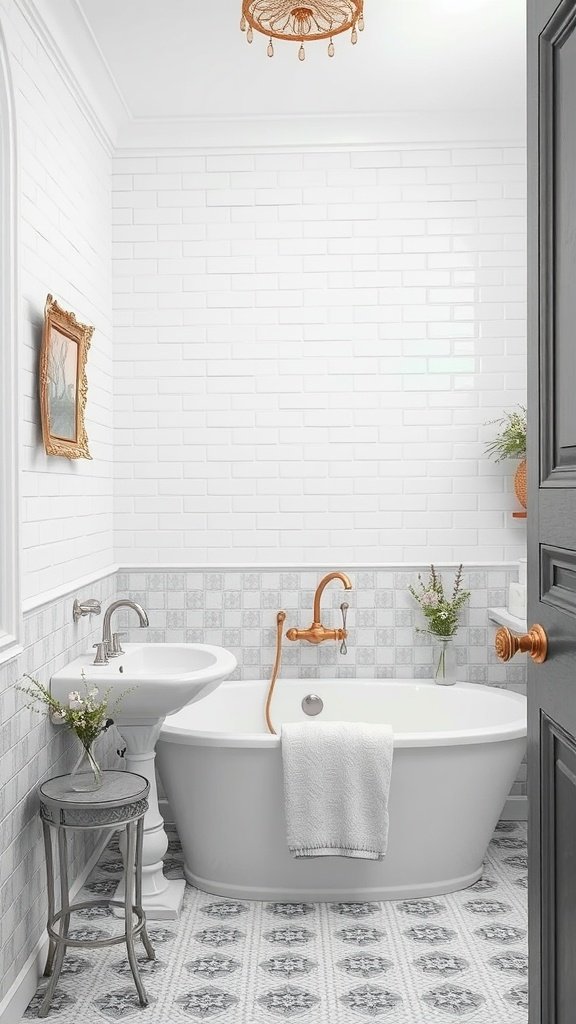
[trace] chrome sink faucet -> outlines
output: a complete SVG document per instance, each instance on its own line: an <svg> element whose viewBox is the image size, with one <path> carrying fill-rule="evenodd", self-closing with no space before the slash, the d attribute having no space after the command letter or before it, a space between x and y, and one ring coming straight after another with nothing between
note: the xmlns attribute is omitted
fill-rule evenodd
<svg viewBox="0 0 576 1024"><path fill-rule="evenodd" d="M126 634L117 632L111 634L111 618L114 612L120 608L125 607L133 609L137 614L139 618L141 628L148 627L149 623L148 615L141 605L129 599L119 599L111 603L105 611L103 623L102 643L106 660L111 657L115 657L124 653L121 644L121 638Z"/></svg>

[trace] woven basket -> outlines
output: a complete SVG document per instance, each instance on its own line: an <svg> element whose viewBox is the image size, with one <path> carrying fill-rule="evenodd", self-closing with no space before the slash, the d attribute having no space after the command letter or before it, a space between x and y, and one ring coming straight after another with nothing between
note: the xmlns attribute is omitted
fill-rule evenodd
<svg viewBox="0 0 576 1024"><path fill-rule="evenodd" d="M527 466L526 459L523 459L518 466L514 478L514 489L518 500L525 510L527 507Z"/></svg>

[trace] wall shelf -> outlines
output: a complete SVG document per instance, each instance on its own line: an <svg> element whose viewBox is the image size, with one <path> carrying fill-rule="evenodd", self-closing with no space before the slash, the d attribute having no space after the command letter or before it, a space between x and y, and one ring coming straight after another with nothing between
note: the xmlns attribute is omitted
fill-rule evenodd
<svg viewBox="0 0 576 1024"><path fill-rule="evenodd" d="M504 607L488 608L488 616L489 620L499 625L503 625L515 633L523 634L527 632L527 622L513 615Z"/></svg>

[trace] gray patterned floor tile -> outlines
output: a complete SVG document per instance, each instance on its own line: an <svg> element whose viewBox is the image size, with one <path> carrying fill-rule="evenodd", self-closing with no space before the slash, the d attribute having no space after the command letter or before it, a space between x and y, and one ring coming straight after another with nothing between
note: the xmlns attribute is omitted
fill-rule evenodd
<svg viewBox="0 0 576 1024"><path fill-rule="evenodd" d="M477 1009L486 1001L482 993L465 988L455 984L445 984L423 994L422 998L425 1003L436 1010L442 1011L454 1017L462 1017Z"/></svg>
<svg viewBox="0 0 576 1024"><path fill-rule="evenodd" d="M258 998L258 1003L263 1009L280 1018L287 1020L307 1013L319 1002L319 998L313 993L304 989L290 985L285 985L284 987L266 992Z"/></svg>
<svg viewBox="0 0 576 1024"><path fill-rule="evenodd" d="M185 969L194 976L204 980L211 980L215 978L227 976L237 970L241 966L241 962L232 957L217 953L206 956L199 957L184 964Z"/></svg>
<svg viewBox="0 0 576 1024"><path fill-rule="evenodd" d="M238 1001L238 997L224 990L214 987L207 987L190 991L178 997L176 1001L191 1018L199 1020L206 1020L224 1015Z"/></svg>
<svg viewBox="0 0 576 1024"><path fill-rule="evenodd" d="M387 1015L403 1000L399 994L373 984L365 984L346 993L340 997L342 1003L356 1013L365 1017L374 1018Z"/></svg>
<svg viewBox="0 0 576 1024"><path fill-rule="evenodd" d="M187 886L183 911L178 922L150 922L148 930L158 958L149 962L140 944L137 953L151 1005L147 1011L140 1009L124 948L69 951L49 1018L60 1024L195 1024L202 1021L226 1024L273 1024L282 1021L310 1024L359 1024L369 1021L397 1024L469 1024L527 1024L526 826L524 822L499 822L489 849L482 878L468 889L445 896L387 902L259 903L214 897ZM120 863L116 836L79 898L101 897L114 891ZM117 931L122 925L104 906L75 913L72 923L75 935L96 938ZM182 875L182 850L174 830L169 831L169 874ZM25 1014L26 1020L36 1017L46 982L45 978Z"/></svg>
<svg viewBox="0 0 576 1024"><path fill-rule="evenodd" d="M289 978L306 975L317 968L316 962L311 960L304 956L293 953L272 957L260 963L260 968L273 976L283 978Z"/></svg>

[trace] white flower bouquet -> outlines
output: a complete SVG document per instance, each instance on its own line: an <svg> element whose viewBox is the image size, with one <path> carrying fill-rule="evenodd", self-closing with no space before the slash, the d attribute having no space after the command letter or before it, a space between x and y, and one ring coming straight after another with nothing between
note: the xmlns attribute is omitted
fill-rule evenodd
<svg viewBox="0 0 576 1024"><path fill-rule="evenodd" d="M428 623L428 628L420 631L429 633L440 639L450 639L454 637L458 628L460 611L471 595L462 588L463 568L462 563L457 571L451 596L446 597L442 580L432 564L430 568L430 577L425 583L419 573L418 578L418 589L410 585L409 591L420 606Z"/></svg>

